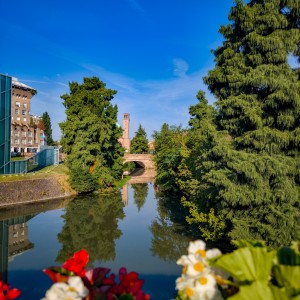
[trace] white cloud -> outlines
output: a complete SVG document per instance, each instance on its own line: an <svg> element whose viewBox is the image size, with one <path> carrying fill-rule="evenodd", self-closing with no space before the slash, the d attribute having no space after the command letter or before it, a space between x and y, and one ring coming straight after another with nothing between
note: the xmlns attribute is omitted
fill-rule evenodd
<svg viewBox="0 0 300 300"><path fill-rule="evenodd" d="M174 69L173 71L175 76L182 77L186 77L186 72L188 71L189 67L188 63L184 60L180 58L173 59Z"/></svg>
<svg viewBox="0 0 300 300"><path fill-rule="evenodd" d="M123 113L130 113L130 137L133 137L140 123L146 131L150 140L154 130L160 130L163 123L167 123L171 125L178 125L187 126L189 118L189 106L197 103L196 94L201 89L207 92L207 97L210 103L214 101L213 97L208 91L201 78L207 74L207 70L201 70L187 75L165 80L142 80L131 78L121 74L111 72L100 66L94 65L81 65L85 70L77 73L67 74L61 74L58 82L55 76L44 81L48 84L42 83L35 86L39 93L32 98L31 111L41 116L43 112L47 111L51 119L53 134L53 138L56 140L60 139L61 134L58 124L65 119L65 109L62 103L61 95L69 92L68 83L70 81L82 82L83 77L98 76L102 81L106 83L106 87L118 91L111 103L118 105L118 123L122 125ZM187 67L182 59L179 63L184 71Z"/></svg>
<svg viewBox="0 0 300 300"><path fill-rule="evenodd" d="M107 84L108 88L116 89L118 92L112 102L118 105L119 115L119 124L122 124L123 113L130 113L131 124L130 129L130 136L132 137L140 124L144 127L150 139L154 130L159 130L164 122L173 125L180 125L187 126L189 118L189 106L195 104L197 101L196 97L197 93L200 89L204 90L210 103L214 102L214 98L208 91L201 78L207 73L207 70L202 70L188 75L185 73L189 67L184 60L176 59L180 76L166 80L141 80L130 78L120 74L110 72L98 66L86 65L84 67L92 72Z"/></svg>

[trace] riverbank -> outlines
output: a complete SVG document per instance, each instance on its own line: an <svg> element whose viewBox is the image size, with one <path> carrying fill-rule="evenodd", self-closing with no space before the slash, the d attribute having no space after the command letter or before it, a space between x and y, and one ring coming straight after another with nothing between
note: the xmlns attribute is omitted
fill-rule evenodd
<svg viewBox="0 0 300 300"><path fill-rule="evenodd" d="M66 198L75 196L78 193L70 187L69 183L68 168L63 164L47 167L37 172L24 174L0 176L0 208L30 203L36 203L48 200ZM105 194L114 193L123 187L132 177L128 176L121 179L114 188L109 188L104 191L98 191L96 192Z"/></svg>
<svg viewBox="0 0 300 300"><path fill-rule="evenodd" d="M39 202L51 199L66 198L76 195L76 193L69 185L68 180L67 167L62 164L60 165L48 167L35 173L31 173L19 175L14 175L0 176L0 207L6 207L18 204L32 203Z"/></svg>

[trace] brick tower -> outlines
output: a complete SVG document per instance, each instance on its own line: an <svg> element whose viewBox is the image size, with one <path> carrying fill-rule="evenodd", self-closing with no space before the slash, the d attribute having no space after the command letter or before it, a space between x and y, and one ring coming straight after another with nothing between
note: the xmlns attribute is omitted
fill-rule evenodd
<svg viewBox="0 0 300 300"><path fill-rule="evenodd" d="M129 113L124 113L123 122L123 130L122 141L122 145L128 152L130 149L130 144L129 133L130 115Z"/></svg>

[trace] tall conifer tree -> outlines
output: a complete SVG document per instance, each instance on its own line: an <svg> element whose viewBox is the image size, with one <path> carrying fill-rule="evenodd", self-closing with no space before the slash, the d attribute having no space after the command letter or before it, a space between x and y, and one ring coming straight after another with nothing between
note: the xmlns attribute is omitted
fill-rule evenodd
<svg viewBox="0 0 300 300"><path fill-rule="evenodd" d="M148 153L149 148L146 133L144 129L140 124L136 133L135 134L135 135L131 141L130 149L131 153Z"/></svg>
<svg viewBox="0 0 300 300"><path fill-rule="evenodd" d="M110 102L117 91L106 88L105 84L96 77L84 78L83 83L72 82L69 84L70 90L70 94L62 95L63 103L66 109L67 120L59 124L63 133L62 142L65 153L68 154L67 161L70 171L71 184L79 192L83 193L90 192L99 187L102 188L113 185L115 179L119 179L122 174L122 163L123 149L119 144L118 139L122 134L121 129L117 125L117 105L113 106Z"/></svg>
<svg viewBox="0 0 300 300"><path fill-rule="evenodd" d="M46 112L44 112L42 116L42 121L44 129L44 132L46 136L47 140L47 145L52 146L55 144L52 137L52 131L51 120L49 114Z"/></svg>
<svg viewBox="0 0 300 300"><path fill-rule="evenodd" d="M289 243L292 238L299 238L299 225L297 221L300 216L299 210L300 186L300 91L299 70L290 66L288 62L289 55L299 53L300 38L299 27L299 0L255 0L245 3L237 0L229 15L230 25L220 27L225 40L222 46L215 50L215 67L204 79L212 93L216 96L218 112L216 120L219 131L228 132L228 140L218 140L196 168L203 170L197 187L196 195L190 203L190 222L201 223L200 228L206 236L215 229L211 221L214 217L218 220L222 219L228 226L231 238L263 238L272 243ZM217 216L212 216L211 209L215 209Z"/></svg>

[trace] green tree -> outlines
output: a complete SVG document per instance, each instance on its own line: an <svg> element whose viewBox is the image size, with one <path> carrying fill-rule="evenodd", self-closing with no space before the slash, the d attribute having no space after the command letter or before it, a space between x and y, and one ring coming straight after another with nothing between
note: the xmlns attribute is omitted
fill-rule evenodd
<svg viewBox="0 0 300 300"><path fill-rule="evenodd" d="M122 175L122 159L124 150L118 142L118 138L122 136L122 129L117 126L117 106L112 106L111 101L116 93L116 90L107 89L105 84L96 77L84 78L82 84L75 82L69 83L70 93L62 95L63 103L66 109L66 121L59 124L63 135L62 136L61 142L67 155L67 162L70 172L70 185L80 193L84 193L91 192L98 188L104 189L114 185L116 179L120 179Z"/></svg>
<svg viewBox="0 0 300 300"><path fill-rule="evenodd" d="M130 150L131 153L148 153L148 142L145 130L142 128L141 124L140 124L136 133L135 134L135 135L131 141Z"/></svg>
<svg viewBox="0 0 300 300"><path fill-rule="evenodd" d="M155 131L153 135L155 146L155 155L154 162L155 160L157 174L155 180L156 184L160 185L160 188L166 192L171 193L175 193L179 191L179 188L177 183L178 173L178 167L180 166L182 159L182 151L185 147L186 137L186 131L179 126L169 126L168 124L164 123L161 128L161 131Z"/></svg>
<svg viewBox="0 0 300 300"><path fill-rule="evenodd" d="M214 51L216 66L204 79L211 92L215 95L218 115L215 120L217 131L213 136L215 141L202 161L198 161L196 168L201 171L198 178L197 194L192 201L186 204L190 205L190 214L189 221L198 223L201 231L207 238L212 231L219 230L221 235L224 228L216 228L215 224L221 220L230 231L229 237L235 238L237 231L251 233L272 243L280 237L282 243L290 244L287 239L296 237L299 230L299 200L300 170L299 166L300 134L300 83L297 71L288 64L288 56L298 50L300 38L299 23L292 21L299 17L299 7L297 1L262 0L250 1L246 4L237 0L229 15L230 25L220 27L220 31L224 37L223 45ZM222 137L218 134L227 131L228 135ZM285 235L293 228L293 236Z"/></svg>
<svg viewBox="0 0 300 300"><path fill-rule="evenodd" d="M49 114L46 112L44 112L42 116L42 121L44 129L44 132L46 136L47 140L47 145L52 146L56 145L55 144L54 140L53 142L52 133L51 120Z"/></svg>

